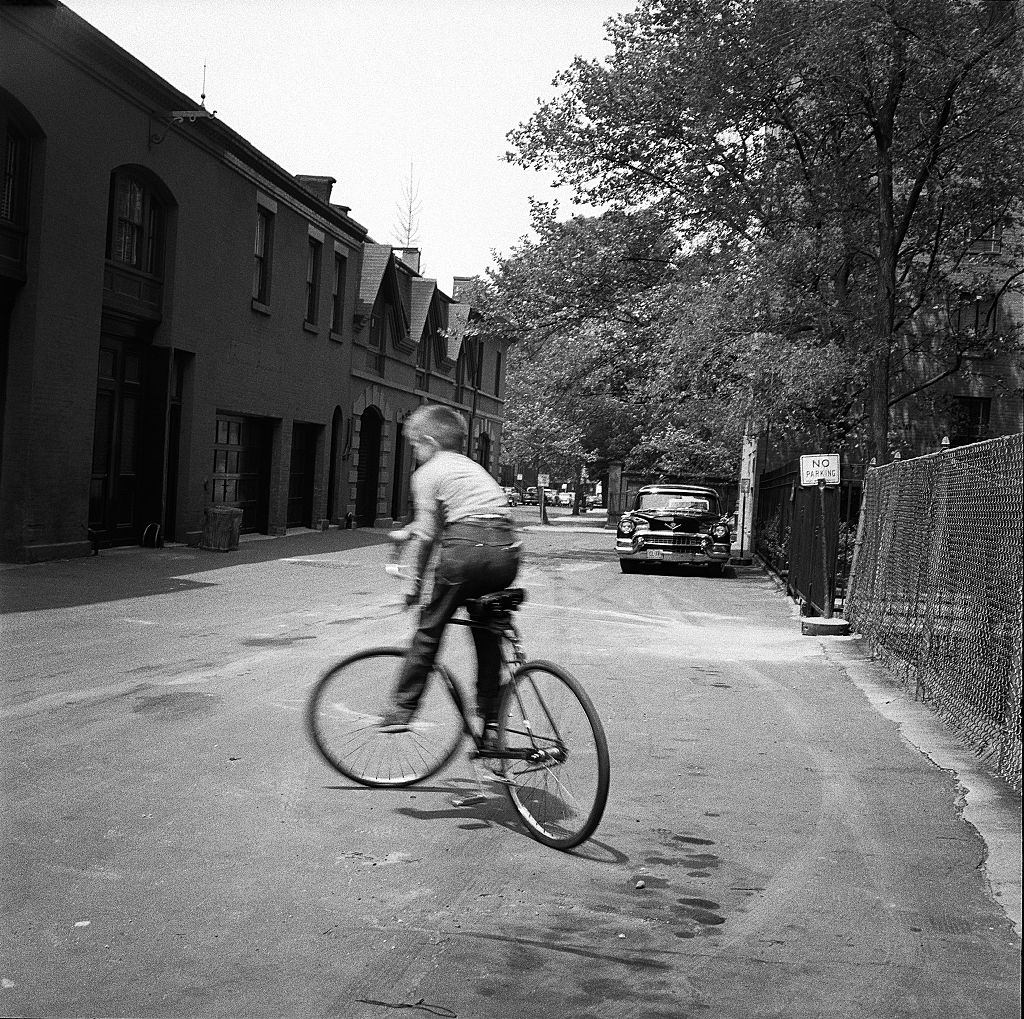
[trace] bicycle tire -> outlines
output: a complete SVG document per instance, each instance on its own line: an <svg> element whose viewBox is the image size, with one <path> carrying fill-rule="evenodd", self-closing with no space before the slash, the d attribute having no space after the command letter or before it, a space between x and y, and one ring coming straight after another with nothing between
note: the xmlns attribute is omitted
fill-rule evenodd
<svg viewBox="0 0 1024 1019"><path fill-rule="evenodd" d="M441 664L435 664L408 733L386 734L379 731L382 714L390 704L390 693L406 655L405 648L371 648L349 656L329 668L313 687L306 704L306 728L314 746L327 763L345 777L368 787L400 787L412 785L436 773L452 759L465 735L461 698L449 672Z"/></svg>
<svg viewBox="0 0 1024 1019"><path fill-rule="evenodd" d="M600 823L608 796L610 769L607 741L601 721L587 693L573 676L551 662L531 661L517 668L503 688L499 717L498 743L502 753L518 754L533 751L534 760L510 758L503 761L507 796L532 837L552 848L568 851L589 838Z"/></svg>

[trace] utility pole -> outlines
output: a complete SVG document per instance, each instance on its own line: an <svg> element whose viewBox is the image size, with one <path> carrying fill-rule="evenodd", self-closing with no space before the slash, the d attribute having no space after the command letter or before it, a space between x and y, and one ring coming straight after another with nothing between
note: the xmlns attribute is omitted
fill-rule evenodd
<svg viewBox="0 0 1024 1019"><path fill-rule="evenodd" d="M756 537L756 513L757 487L763 453L764 439L760 427L748 416L745 421L739 477L738 524L738 546L737 553L732 560L736 565L749 565L752 561L754 541ZM734 535L734 549L737 543Z"/></svg>

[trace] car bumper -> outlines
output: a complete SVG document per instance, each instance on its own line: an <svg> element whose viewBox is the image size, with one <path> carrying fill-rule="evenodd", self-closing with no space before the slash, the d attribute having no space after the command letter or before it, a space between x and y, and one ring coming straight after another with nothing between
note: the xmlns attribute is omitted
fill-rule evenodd
<svg viewBox="0 0 1024 1019"><path fill-rule="evenodd" d="M705 542L683 546L671 546L648 540L645 536L641 535L630 538L617 537L616 552L619 559L649 562L688 563L704 564L727 563L731 557L731 547L729 543L720 544Z"/></svg>

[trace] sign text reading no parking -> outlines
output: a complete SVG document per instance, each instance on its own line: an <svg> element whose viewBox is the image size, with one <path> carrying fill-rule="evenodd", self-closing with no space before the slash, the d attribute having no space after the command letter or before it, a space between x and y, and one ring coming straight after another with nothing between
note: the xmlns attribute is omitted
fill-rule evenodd
<svg viewBox="0 0 1024 1019"><path fill-rule="evenodd" d="M826 485L838 485L840 481L840 454L813 454L800 456L800 478L802 486L813 486L822 483Z"/></svg>

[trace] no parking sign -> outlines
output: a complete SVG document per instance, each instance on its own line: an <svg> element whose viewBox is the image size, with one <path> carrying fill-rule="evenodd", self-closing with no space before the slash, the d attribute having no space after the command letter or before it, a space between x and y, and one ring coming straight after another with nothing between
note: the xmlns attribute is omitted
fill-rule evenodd
<svg viewBox="0 0 1024 1019"><path fill-rule="evenodd" d="M840 485L840 454L813 454L800 456L800 478L802 486L815 486L821 483L828 485Z"/></svg>

